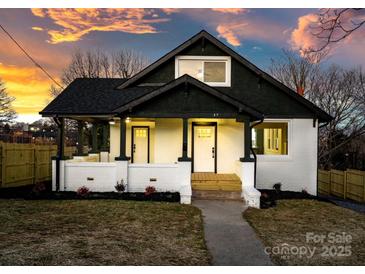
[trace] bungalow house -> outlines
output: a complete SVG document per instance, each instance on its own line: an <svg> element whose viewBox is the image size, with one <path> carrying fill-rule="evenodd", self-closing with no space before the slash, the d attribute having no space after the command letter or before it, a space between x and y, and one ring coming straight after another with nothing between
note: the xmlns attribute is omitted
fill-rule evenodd
<svg viewBox="0 0 365 274"><path fill-rule="evenodd" d="M53 117L59 128L59 144L58 155L53 162L53 191L74 191L83 185L94 191L113 191L117 181L126 184L127 190L133 192L144 191L147 186L153 186L160 191L180 191L181 203L191 203L192 192L202 190L238 192L250 206L258 207L260 194L257 189L271 188L276 183L282 183L282 189L296 191L305 190L312 194L317 194L317 157L318 129L321 123L327 123L332 117L298 94L279 82L205 31L201 31L134 76L129 79L76 79L40 113L45 117ZM64 157L64 118L77 120L79 127L78 155L69 160ZM85 121L93 124L92 150L86 154L83 150L83 131Z"/></svg>

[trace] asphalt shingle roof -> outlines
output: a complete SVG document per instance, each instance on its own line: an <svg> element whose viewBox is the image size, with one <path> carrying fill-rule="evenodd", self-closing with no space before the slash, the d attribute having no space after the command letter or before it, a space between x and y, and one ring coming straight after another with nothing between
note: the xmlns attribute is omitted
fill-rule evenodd
<svg viewBox="0 0 365 274"><path fill-rule="evenodd" d="M114 89L127 80L126 79L116 78L76 78L71 84L66 87L62 93L43 109L40 113L44 115L67 114L110 114L115 109L151 91L154 87L134 87L123 89Z"/></svg>

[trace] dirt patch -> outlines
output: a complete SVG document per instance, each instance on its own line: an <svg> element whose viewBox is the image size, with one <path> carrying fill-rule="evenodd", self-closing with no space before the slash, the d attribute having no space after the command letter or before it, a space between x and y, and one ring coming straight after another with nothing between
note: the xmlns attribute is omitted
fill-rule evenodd
<svg viewBox="0 0 365 274"><path fill-rule="evenodd" d="M204 240L201 211L192 206L169 203L124 201L118 200L77 200L50 201L0 200L0 265L7 265L205 265L209 264L209 257Z"/></svg>
<svg viewBox="0 0 365 274"><path fill-rule="evenodd" d="M276 207L263 210L250 208L244 212L244 217L253 227L259 236L263 241L274 263L280 265L365 265L365 215L329 203L312 200L278 200Z"/></svg>

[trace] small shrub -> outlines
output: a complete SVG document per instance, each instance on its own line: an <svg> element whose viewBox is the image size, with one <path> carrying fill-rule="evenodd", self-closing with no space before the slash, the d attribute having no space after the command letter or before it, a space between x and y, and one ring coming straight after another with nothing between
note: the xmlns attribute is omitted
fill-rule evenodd
<svg viewBox="0 0 365 274"><path fill-rule="evenodd" d="M145 189L145 193L144 191L145 196L148 196L156 192L156 188L153 186L147 186Z"/></svg>
<svg viewBox="0 0 365 274"><path fill-rule="evenodd" d="M126 188L124 184L124 182L122 179L120 183L118 181L115 187L116 191L122 193L124 192Z"/></svg>
<svg viewBox="0 0 365 274"><path fill-rule="evenodd" d="M83 187L78 188L77 192L77 196L81 198L86 198L90 193L89 187L88 189L86 186L81 186Z"/></svg>
<svg viewBox="0 0 365 274"><path fill-rule="evenodd" d="M273 189L278 193L281 192L281 185L283 184L279 183L277 183L273 185Z"/></svg>
<svg viewBox="0 0 365 274"><path fill-rule="evenodd" d="M262 191L260 198L260 207L261 209L265 209L276 206L276 203L274 195L270 195L269 193L263 192Z"/></svg>

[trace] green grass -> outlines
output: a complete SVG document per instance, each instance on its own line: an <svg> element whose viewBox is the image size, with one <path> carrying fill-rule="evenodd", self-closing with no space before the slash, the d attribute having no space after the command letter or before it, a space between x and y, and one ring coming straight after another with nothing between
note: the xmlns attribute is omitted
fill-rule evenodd
<svg viewBox="0 0 365 274"><path fill-rule="evenodd" d="M7 265L205 265L209 264L209 257L204 240L202 219L200 210L191 206L169 203L122 201L116 200L29 201L19 200L0 200L0 265Z"/></svg>
<svg viewBox="0 0 365 274"><path fill-rule="evenodd" d="M294 248L289 254L270 254L274 263L280 265L365 265L365 215L328 203L320 202L312 200L280 200L277 207L264 210L250 208L244 212L244 217L254 228L263 241L266 247L285 247ZM331 243L329 233L334 233L339 236L342 232L352 236L351 242L347 242ZM315 251L313 256L301 256L295 253L295 247L300 247L309 248ZM319 242L307 241L306 235L311 232L317 235L326 235L323 243ZM346 253L343 248L346 246L351 252L351 256L339 256ZM331 253L326 253L326 248L332 248Z"/></svg>

